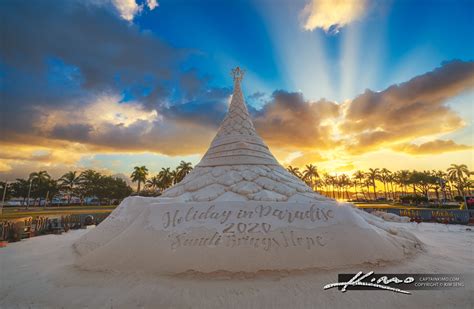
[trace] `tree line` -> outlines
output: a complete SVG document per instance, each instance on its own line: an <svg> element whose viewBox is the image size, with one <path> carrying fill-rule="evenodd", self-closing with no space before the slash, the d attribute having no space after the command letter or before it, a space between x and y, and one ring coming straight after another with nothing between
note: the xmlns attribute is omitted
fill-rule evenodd
<svg viewBox="0 0 474 309"><path fill-rule="evenodd" d="M393 172L385 168L371 168L366 171L359 170L350 175L344 173L331 175L327 172L319 170L316 165L310 164L301 170L297 167L288 166L287 170L302 180L315 191L330 197L338 199L367 200L375 200L379 199L408 201L409 199L429 201L429 194L433 193L438 202L460 200L466 195L470 195L473 184L471 178L473 174L465 164L451 164L447 170L416 171L402 170ZM98 204L108 204L119 201L133 193L133 189L121 178L105 175L90 169L81 172L69 171L55 181L46 171L32 172L27 179L18 179L14 182L8 184L5 191L6 183L0 181L0 191L5 195L5 199L16 198L22 198L24 205L29 206L32 198L34 204L41 199L51 202L54 197L61 196L66 197L69 205L73 197L79 198L82 205L87 197L97 198ZM181 181L193 168L190 162L181 161L175 169L163 168L155 175L151 177L147 166L135 166L130 176L131 181L137 184L137 189L135 194L153 196L159 195L162 191Z"/></svg>
<svg viewBox="0 0 474 309"><path fill-rule="evenodd" d="M302 171L297 167L288 166L287 170L294 175L300 178L316 191L331 197L340 199L369 200L376 200L382 197L387 200L408 199L408 197L415 199L429 200L429 192L434 193L437 201L459 200L463 197L470 194L473 184L471 177L473 174L465 164L451 164L449 168L445 171L439 170L427 170L423 171L409 170L401 170L393 172L385 168L371 168L366 171L359 170L355 172L350 176L346 174L332 175L323 171L319 171L315 165L309 164ZM379 185L384 189L382 191L377 189ZM352 191L352 196L348 193Z"/></svg>
<svg viewBox="0 0 474 309"><path fill-rule="evenodd" d="M72 197L76 197L80 199L80 204L84 204L86 197L92 197L96 199L98 204L108 204L115 203L130 195L133 191L131 187L121 178L105 175L91 169L80 172L74 171L69 171L56 180L51 177L47 171L32 172L27 179L19 178L15 181L11 183L0 182L0 189L3 195L3 199L7 200L11 198L22 198L22 205L28 206L38 204L42 199L46 204L50 204L55 197L61 196L65 196L67 200L66 203L70 205Z"/></svg>
<svg viewBox="0 0 474 309"><path fill-rule="evenodd" d="M190 162L181 161L179 165L172 171L170 167L162 168L160 172L156 175L149 178L149 172L146 166L135 166L133 171L130 177L132 181L137 183L137 192L141 192L141 185L144 184L145 186L145 190L157 191L162 191L181 181L185 176L191 172L193 168Z"/></svg>
<svg viewBox="0 0 474 309"><path fill-rule="evenodd" d="M105 175L90 169L81 172L73 171L67 172L58 179L53 179L47 171L32 172L27 179L19 178L15 181L7 185L5 182L0 182L0 193L5 195L5 201L14 198L22 198L22 205L28 206L38 204L42 200L50 204L55 197L66 197L66 204L71 204L71 200L75 197L80 199L80 204L84 204L85 198L92 198L96 200L99 205L117 203L133 193L133 189L121 178ZM181 181L193 168L190 162L181 161L179 165L172 171L170 167L164 168L156 175L149 177L149 172L146 166L136 166L130 176L132 182L137 182L137 194L155 196L167 188Z"/></svg>

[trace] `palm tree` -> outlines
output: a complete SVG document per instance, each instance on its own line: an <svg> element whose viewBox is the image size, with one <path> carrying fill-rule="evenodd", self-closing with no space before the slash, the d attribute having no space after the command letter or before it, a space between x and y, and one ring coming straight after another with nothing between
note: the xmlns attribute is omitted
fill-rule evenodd
<svg viewBox="0 0 474 309"><path fill-rule="evenodd" d="M349 177L345 174L343 174L339 176L338 181L339 187L341 188L342 198L344 198L344 193L346 197L346 199L349 199L348 190L347 192L347 187L351 185L351 183Z"/></svg>
<svg viewBox="0 0 474 309"><path fill-rule="evenodd" d="M329 191L330 191L331 179L330 181L331 176L326 172L324 172L322 176L322 183L324 184L325 188L325 195L329 197L330 196Z"/></svg>
<svg viewBox="0 0 474 309"><path fill-rule="evenodd" d="M388 199L387 192L387 185L389 181L389 178L392 173L392 172L385 168L384 168L380 171L379 180L383 182L384 187L384 191L385 199Z"/></svg>
<svg viewBox="0 0 474 309"><path fill-rule="evenodd" d="M338 184L337 181L337 176L335 176L331 175L329 179L329 181L332 187L332 195L334 199L336 198L336 194L335 190Z"/></svg>
<svg viewBox="0 0 474 309"><path fill-rule="evenodd" d="M303 172L303 179L308 182L313 190L317 191L317 183L316 181L318 177L319 179L319 174L317 168L317 167L312 164L308 164L310 165L306 165L306 169Z"/></svg>
<svg viewBox="0 0 474 309"><path fill-rule="evenodd" d="M440 170L432 170L431 174L436 179L435 184L433 184L433 188L435 191L436 196L438 203L439 206L441 206L441 202L440 198L438 190L439 191L440 189L443 195L443 196L442 200L445 201L446 199L446 182L445 178L447 174L444 172Z"/></svg>
<svg viewBox="0 0 474 309"><path fill-rule="evenodd" d="M51 180L51 176L46 172L48 171L40 171L38 172L34 172L29 175L29 186L27 202L27 209L29 206L30 197L32 185L35 181L38 187L48 181Z"/></svg>
<svg viewBox="0 0 474 309"><path fill-rule="evenodd" d="M158 176L154 176L147 180L146 181L146 187L155 190L160 187L160 181Z"/></svg>
<svg viewBox="0 0 474 309"><path fill-rule="evenodd" d="M77 171L70 171L65 174L58 180L61 188L67 191L68 193L68 204L69 206L72 196L73 192L77 185L79 185L81 180L80 175L78 175Z"/></svg>
<svg viewBox="0 0 474 309"><path fill-rule="evenodd" d="M439 170L437 171L436 172L436 177L438 177L441 185L441 189L443 194L443 199L445 202L448 198L447 194L448 184L449 180L448 175L446 172Z"/></svg>
<svg viewBox="0 0 474 309"><path fill-rule="evenodd" d="M29 193L30 183L28 180L24 179L17 178L16 181L11 184L12 192L12 196L16 197L23 198L22 205L22 206L26 204L26 197L27 197Z"/></svg>
<svg viewBox="0 0 474 309"><path fill-rule="evenodd" d="M380 176L380 169L378 168L372 169L374 168L370 168L368 172L367 171L366 176L373 188L374 196L375 201L377 199L376 186L376 180L378 180Z"/></svg>
<svg viewBox="0 0 474 309"><path fill-rule="evenodd" d="M83 171L80 175L79 190L77 190L81 200L81 206L84 202L84 197L91 197L96 196L99 190L100 182L102 175L98 172L91 169Z"/></svg>
<svg viewBox="0 0 474 309"><path fill-rule="evenodd" d="M163 191L164 190L170 187L173 183L173 175L169 167L167 168L161 168L163 169L159 172L158 177L160 181L160 187Z"/></svg>
<svg viewBox="0 0 474 309"><path fill-rule="evenodd" d="M176 169L171 171L170 174L170 175L172 179L172 185L175 185L178 181L178 176L179 178L178 174L179 174L177 167Z"/></svg>
<svg viewBox="0 0 474 309"><path fill-rule="evenodd" d="M292 167L291 165L287 167L287 169L290 173L299 178L303 177L302 176L302 175L298 167Z"/></svg>
<svg viewBox="0 0 474 309"><path fill-rule="evenodd" d="M366 196L362 186L362 181L364 180L365 176L363 172L359 170L357 170L353 175L355 186L355 193L357 198L357 186L360 186L361 188L362 193L364 197L365 200L366 198Z"/></svg>
<svg viewBox="0 0 474 309"><path fill-rule="evenodd" d="M468 168L467 165L463 164L458 165L456 164L451 164L451 165L447 170L449 179L455 184L456 189L457 189L460 196L464 196L464 187L465 187L471 173Z"/></svg>
<svg viewBox="0 0 474 309"><path fill-rule="evenodd" d="M141 183L143 183L145 182L148 175L148 168L147 170L146 166L135 166L133 171L130 177L131 177L132 182L138 182L137 191L139 194L141 187Z"/></svg>
<svg viewBox="0 0 474 309"><path fill-rule="evenodd" d="M394 173L392 173L387 176L387 179L389 186L390 184L389 191L391 195L392 200L395 200L394 181L395 183L396 178Z"/></svg>
<svg viewBox="0 0 474 309"><path fill-rule="evenodd" d="M177 168L176 169L177 175L175 183L177 183L184 179L184 177L192 171L193 167L192 168L192 163L190 162L181 161Z"/></svg>
<svg viewBox="0 0 474 309"><path fill-rule="evenodd" d="M410 171L406 170L402 170L395 173L396 177L395 176L396 181L400 187L402 191L402 195L406 195L407 193L407 185L409 184L410 178Z"/></svg>

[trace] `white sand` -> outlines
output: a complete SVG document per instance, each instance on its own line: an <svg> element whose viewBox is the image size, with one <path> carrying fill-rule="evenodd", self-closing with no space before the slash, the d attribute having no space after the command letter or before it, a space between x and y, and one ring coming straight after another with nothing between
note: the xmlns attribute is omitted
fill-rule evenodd
<svg viewBox="0 0 474 309"><path fill-rule="evenodd" d="M415 234L425 245L425 252L401 263L382 266L368 265L353 268L328 271L320 270L310 270L287 272L261 272L254 276L217 274L211 275L189 274L176 276L139 275L131 273L126 275L112 272L89 272L80 270L72 266L76 255L71 245L85 234L85 230L72 231L62 235L51 235L34 238L11 244L0 250L0 308L7 308L221 308L360 308L474 308L474 291L473 282L467 282L465 289L428 291L412 291L412 295L404 295L383 291L350 291L343 293L335 289L323 291L322 286L337 281L337 274L341 272L352 273L373 270L377 273L473 273L474 258L473 251L474 232L466 230L466 226L447 225L426 223L387 223L394 228L402 225ZM117 256L109 256L113 261Z"/></svg>

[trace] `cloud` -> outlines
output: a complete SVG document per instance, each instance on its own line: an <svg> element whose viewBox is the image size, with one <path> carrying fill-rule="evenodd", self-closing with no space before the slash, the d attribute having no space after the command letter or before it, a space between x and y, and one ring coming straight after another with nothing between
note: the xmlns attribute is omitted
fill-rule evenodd
<svg viewBox="0 0 474 309"><path fill-rule="evenodd" d="M147 0L146 3L149 9L152 10L159 6L158 2L155 0Z"/></svg>
<svg viewBox="0 0 474 309"><path fill-rule="evenodd" d="M349 163L347 164L346 164L335 167L335 171L340 172L348 172L356 169L354 165L355 164Z"/></svg>
<svg viewBox="0 0 474 309"><path fill-rule="evenodd" d="M367 91L347 104L343 120L339 127L347 142L347 149L353 153L361 153L396 144L408 142L421 136L428 136L449 133L465 126L463 119L448 105L448 100L466 91L474 89L474 61L467 62L456 60L443 63L441 67L398 85L393 85L381 92Z"/></svg>
<svg viewBox="0 0 474 309"><path fill-rule="evenodd" d="M119 12L121 17L126 20L128 21L132 21L135 15L139 13L143 8L143 6L136 3L135 0L112 0L113 5L114 5Z"/></svg>
<svg viewBox="0 0 474 309"><path fill-rule="evenodd" d="M81 142L87 141L90 135L90 132L93 131L93 127L89 124L56 124L49 135L54 138L67 140Z"/></svg>
<svg viewBox="0 0 474 309"><path fill-rule="evenodd" d="M12 106L15 111L19 102L23 106L24 112L34 112L33 106L56 106L66 104L82 104L98 93L128 89L132 94L145 100L152 98L157 105L167 94L163 89L165 84L171 79L177 63L186 57L186 51L170 47L149 32L142 32L137 26L129 24L120 19L108 9L102 6L92 6L80 1L45 1L40 2L2 1L0 5L0 17L4 25L0 50L2 69L4 75L3 100L8 107ZM24 85L28 85L28 91L24 91Z"/></svg>
<svg viewBox="0 0 474 309"><path fill-rule="evenodd" d="M433 154L438 154L447 152L467 150L474 147L465 145L459 144L451 140L436 140L428 142L417 145L418 144L410 144L408 143L394 146L393 149L397 151L403 152L416 155Z"/></svg>
<svg viewBox="0 0 474 309"><path fill-rule="evenodd" d="M304 8L302 12L303 24L304 29L311 31L315 29L320 28L327 32L333 32L337 33L339 29L348 24L362 18L368 7L368 0L311 0Z"/></svg>
<svg viewBox="0 0 474 309"><path fill-rule="evenodd" d="M88 145L88 152L92 147L97 151L153 151L167 155L186 154L194 154L204 150L211 138L216 127L211 124L220 121L213 118L212 109L217 110L215 104L197 101L168 108L165 114L159 114L156 109L149 111L139 104L132 102L125 104L119 102L119 96L106 96L97 99L95 102L74 110L66 110L50 111L42 118L42 132L47 138ZM215 113L215 117L223 117L225 110L225 105L223 105L221 114Z"/></svg>
<svg viewBox="0 0 474 309"><path fill-rule="evenodd" d="M111 0L113 5L117 10L120 16L124 19L128 21L133 21L134 17L142 12L144 8L143 4L139 5L135 0ZM146 0L145 5L148 9L153 10L158 6L158 2L155 0Z"/></svg>
<svg viewBox="0 0 474 309"><path fill-rule="evenodd" d="M289 165L297 167L303 167L308 164L318 164L323 161L324 161L328 160L322 156L319 152L315 151L308 151L292 160Z"/></svg>
<svg viewBox="0 0 474 309"><path fill-rule="evenodd" d="M316 102L305 101L301 93L291 93L279 90L273 93L271 101L267 102L261 110L255 112L254 123L258 132L271 146L300 149L326 149L335 145L331 136L333 132L333 126L327 122L340 116L340 106L333 102L323 99Z"/></svg>
<svg viewBox="0 0 474 309"><path fill-rule="evenodd" d="M178 69L180 63L192 55L189 51L168 46L152 33L142 31L135 25L127 23L107 7L107 1L69 1L61 2L45 0L40 3L31 3L4 1L0 3L0 18L5 25L1 38L5 43L0 46L0 68L2 76L2 113L0 143L21 143L42 147L49 144L79 143L85 147L80 153L88 153L92 151L153 151L165 154L192 154L202 151L212 137L212 132L224 116L231 88L209 87L210 78L193 69L183 72ZM150 8L154 5L154 1L147 1ZM133 7L134 1L128 3Z"/></svg>

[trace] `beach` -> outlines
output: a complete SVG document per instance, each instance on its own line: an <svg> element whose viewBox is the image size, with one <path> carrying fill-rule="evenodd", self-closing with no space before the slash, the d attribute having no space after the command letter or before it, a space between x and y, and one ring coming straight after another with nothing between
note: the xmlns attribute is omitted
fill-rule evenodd
<svg viewBox="0 0 474 309"><path fill-rule="evenodd" d="M430 223L390 223L394 227L403 226L413 233L425 244L424 252L400 263L379 265L363 265L340 269L304 269L289 271L260 271L253 273L216 272L209 274L190 272L166 276L147 273L91 272L77 269L73 264L77 256L72 244L89 230L76 230L60 235L50 235L33 238L10 244L0 251L1 282L0 287L0 308L196 308L348 308L472 308L474 301L473 281L465 280L465 287L448 290L411 291L411 296L387 291L348 291L344 293L336 289L322 290L326 284L337 282L337 274L374 271L378 273L436 273L465 274L471 271L474 260L473 250L474 235L471 227L460 225L449 225ZM110 256L111 261L117 257Z"/></svg>

